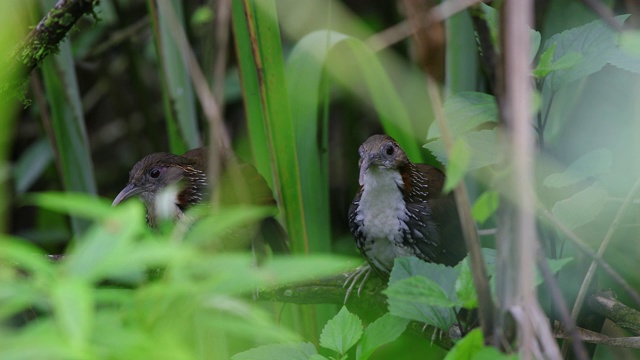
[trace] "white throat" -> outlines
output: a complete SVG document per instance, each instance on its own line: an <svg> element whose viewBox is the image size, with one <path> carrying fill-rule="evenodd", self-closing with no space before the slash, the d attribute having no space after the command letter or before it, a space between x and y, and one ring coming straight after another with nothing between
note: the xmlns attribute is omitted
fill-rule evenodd
<svg viewBox="0 0 640 360"><path fill-rule="evenodd" d="M395 257L411 255L411 251L402 245L402 232L408 230L406 223L409 218L402 192L400 189L403 185L403 179L398 171L383 168L371 167L365 173L363 179L363 188L357 211L356 221L361 224L360 229L367 240L363 250L370 254L369 258L390 270Z"/></svg>

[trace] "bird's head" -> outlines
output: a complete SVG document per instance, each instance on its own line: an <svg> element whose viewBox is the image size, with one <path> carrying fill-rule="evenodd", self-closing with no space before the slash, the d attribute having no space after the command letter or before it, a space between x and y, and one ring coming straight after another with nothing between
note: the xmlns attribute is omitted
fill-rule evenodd
<svg viewBox="0 0 640 360"><path fill-rule="evenodd" d="M359 148L360 159L359 164L360 169L359 180L360 185L364 185L364 178L366 173L371 170L376 171L385 169L391 171L398 170L403 166L409 163L408 157L402 149L394 139L387 135L373 135L366 140Z"/></svg>
<svg viewBox="0 0 640 360"><path fill-rule="evenodd" d="M154 203L157 195L165 188L170 185L175 184L183 180L188 174L189 170L193 164L194 160L184 157L168 153L155 153L147 156L136 163L130 172L129 180L126 186L116 197L113 202L112 207L133 196L140 195L143 201L147 207Z"/></svg>

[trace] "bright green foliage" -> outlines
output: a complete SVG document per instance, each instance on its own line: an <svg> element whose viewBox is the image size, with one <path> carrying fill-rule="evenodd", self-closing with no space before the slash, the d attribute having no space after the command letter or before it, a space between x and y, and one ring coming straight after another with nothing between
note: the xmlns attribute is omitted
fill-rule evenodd
<svg viewBox="0 0 640 360"><path fill-rule="evenodd" d="M357 316L352 314L343 306L342 308L334 318L328 321L324 328L320 337L320 345L325 348L335 351L339 354L343 355L360 340L363 332L363 326L361 321Z"/></svg>
<svg viewBox="0 0 640 360"><path fill-rule="evenodd" d="M487 190L480 195L474 204L472 208L472 215L474 219L480 224L482 224L494 214L498 208L499 204L499 195L497 191L491 190Z"/></svg>

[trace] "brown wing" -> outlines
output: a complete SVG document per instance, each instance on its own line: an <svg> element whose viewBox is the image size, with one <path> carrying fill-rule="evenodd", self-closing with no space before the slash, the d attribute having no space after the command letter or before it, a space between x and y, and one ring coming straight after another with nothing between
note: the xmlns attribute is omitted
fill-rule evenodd
<svg viewBox="0 0 640 360"><path fill-rule="evenodd" d="M467 252L465 245L460 223L457 207L453 193L443 195L442 192L446 178L445 174L441 171L431 166L423 164L415 164L421 172L425 174L429 191L427 199L432 212L432 219L437 224L440 242L439 249L434 262L451 266L455 265L466 256Z"/></svg>

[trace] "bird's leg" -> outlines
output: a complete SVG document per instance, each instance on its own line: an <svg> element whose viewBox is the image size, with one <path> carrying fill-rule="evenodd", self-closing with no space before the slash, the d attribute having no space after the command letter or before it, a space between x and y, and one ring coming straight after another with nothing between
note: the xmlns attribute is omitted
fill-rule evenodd
<svg viewBox="0 0 640 360"><path fill-rule="evenodd" d="M349 284L345 296L344 300L344 304L346 304L350 295L353 290L354 286L361 280L357 293L359 297L361 292L361 291L371 273L371 267L367 262L359 267L352 273L348 276L343 285L343 288Z"/></svg>

